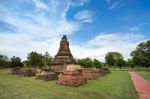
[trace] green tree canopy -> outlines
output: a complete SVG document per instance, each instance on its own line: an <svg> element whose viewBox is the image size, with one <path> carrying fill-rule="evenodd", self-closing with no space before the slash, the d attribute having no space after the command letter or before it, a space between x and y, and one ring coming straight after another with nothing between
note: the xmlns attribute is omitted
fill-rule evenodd
<svg viewBox="0 0 150 99"><path fill-rule="evenodd" d="M17 67L22 67L23 65L23 63L22 63L20 58L15 56L13 56L10 60L10 64L12 68Z"/></svg>
<svg viewBox="0 0 150 99"><path fill-rule="evenodd" d="M87 58L82 59L78 59L77 62L79 64L83 67L86 68L93 68L91 67L96 68L101 68L102 65L100 61L96 59L92 60L92 59L87 57Z"/></svg>
<svg viewBox="0 0 150 99"><path fill-rule="evenodd" d="M7 56L3 55L0 54L0 68L5 68L10 67L10 65L9 58Z"/></svg>
<svg viewBox="0 0 150 99"><path fill-rule="evenodd" d="M85 59L79 59L77 63L84 67L85 68L91 68L93 66L93 62L92 59L88 58L83 58Z"/></svg>
<svg viewBox="0 0 150 99"><path fill-rule="evenodd" d="M28 54L27 60L30 65L30 66L35 67L33 66L38 67L44 66L44 60L43 62L44 56L43 55L33 51L32 52Z"/></svg>
<svg viewBox="0 0 150 99"><path fill-rule="evenodd" d="M95 59L93 61L93 67L97 68L101 68L101 62L99 60Z"/></svg>
<svg viewBox="0 0 150 99"><path fill-rule="evenodd" d="M121 65L122 67L124 63L123 60L124 62L122 54L118 52L108 52L105 57L105 61L109 66L113 66L116 65L120 67Z"/></svg>
<svg viewBox="0 0 150 99"><path fill-rule="evenodd" d="M147 67L150 67L150 40L148 40L148 41L140 43L133 52L131 52L132 59L136 65Z"/></svg>
<svg viewBox="0 0 150 99"><path fill-rule="evenodd" d="M129 67L133 68L135 67L135 64L132 59L128 59L127 62L127 66L131 66Z"/></svg>
<svg viewBox="0 0 150 99"><path fill-rule="evenodd" d="M122 58L120 58L116 60L116 65L119 66L120 69L127 64L126 63Z"/></svg>
<svg viewBox="0 0 150 99"><path fill-rule="evenodd" d="M52 64L53 58L54 57L50 56L50 54L46 51L44 55L44 61L43 59L45 67L47 65L48 65Z"/></svg>

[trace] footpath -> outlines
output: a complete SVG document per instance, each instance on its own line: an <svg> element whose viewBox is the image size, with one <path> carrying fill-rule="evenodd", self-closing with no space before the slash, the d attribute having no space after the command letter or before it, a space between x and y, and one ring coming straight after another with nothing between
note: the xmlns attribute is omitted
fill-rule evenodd
<svg viewBox="0 0 150 99"><path fill-rule="evenodd" d="M139 99L150 99L150 82L146 80L135 72L133 71L131 72L129 72L129 73L131 77L132 82L133 82L135 88L139 95Z"/></svg>

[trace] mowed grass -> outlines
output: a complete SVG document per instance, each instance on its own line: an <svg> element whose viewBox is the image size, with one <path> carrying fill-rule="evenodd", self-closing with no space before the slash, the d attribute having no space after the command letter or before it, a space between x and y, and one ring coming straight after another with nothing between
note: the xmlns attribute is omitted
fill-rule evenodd
<svg viewBox="0 0 150 99"><path fill-rule="evenodd" d="M150 81L150 71L138 71L137 73L143 77L147 80Z"/></svg>
<svg viewBox="0 0 150 99"><path fill-rule="evenodd" d="M134 88L132 84L131 80L129 76L128 71L113 71L109 74L103 77L99 77L98 79L94 80L89 80L87 84L85 84L82 86L78 87L64 86L57 84L56 85L56 81L52 81L44 82L46 81L35 80L35 77L22 77L11 75L8 74L9 70L7 69L8 70L1 69L0 72L0 99L136 99L138 98L137 93Z"/></svg>

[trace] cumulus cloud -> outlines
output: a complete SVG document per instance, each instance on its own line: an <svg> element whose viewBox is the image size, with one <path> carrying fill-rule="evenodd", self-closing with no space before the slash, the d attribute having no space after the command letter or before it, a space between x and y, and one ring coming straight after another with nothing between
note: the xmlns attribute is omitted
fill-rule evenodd
<svg viewBox="0 0 150 99"><path fill-rule="evenodd" d="M126 59L130 57L131 50L132 51L133 51L137 45L141 42L145 40L145 37L143 35L130 32L128 33L101 33L95 37L90 40L87 41L79 45L72 45L71 47L73 52L75 56L75 57L82 58L88 57L95 58L100 59L98 60L104 61L104 58L107 52L114 51L116 51L122 53L125 58Z"/></svg>
<svg viewBox="0 0 150 99"><path fill-rule="evenodd" d="M91 11L85 10L83 10L81 11L77 13L76 12L76 16L75 14L74 17L77 21L84 22L92 22L93 13Z"/></svg>

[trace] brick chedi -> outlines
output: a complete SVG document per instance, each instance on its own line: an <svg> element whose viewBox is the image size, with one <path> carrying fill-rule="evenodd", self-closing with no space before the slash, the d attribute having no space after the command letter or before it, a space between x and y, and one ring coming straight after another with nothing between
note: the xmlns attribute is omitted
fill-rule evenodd
<svg viewBox="0 0 150 99"><path fill-rule="evenodd" d="M69 41L68 43L67 38L65 34L62 38L61 42L60 43L60 47L58 52L56 56L55 54L54 60L54 64L71 64L75 63L75 61L71 53L69 46Z"/></svg>
<svg viewBox="0 0 150 99"><path fill-rule="evenodd" d="M74 64L75 62L75 60L72 55L69 47L69 41L68 43L66 35L64 35L61 40L60 45L60 47L57 54L55 55L53 63L50 67L51 70L55 72L61 72L66 69L68 63L69 64Z"/></svg>

